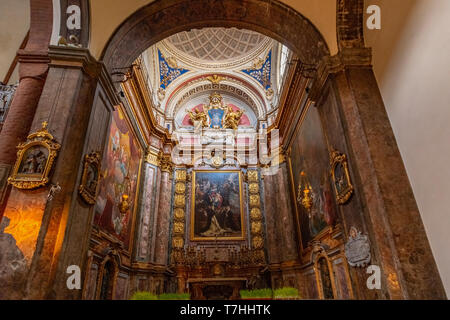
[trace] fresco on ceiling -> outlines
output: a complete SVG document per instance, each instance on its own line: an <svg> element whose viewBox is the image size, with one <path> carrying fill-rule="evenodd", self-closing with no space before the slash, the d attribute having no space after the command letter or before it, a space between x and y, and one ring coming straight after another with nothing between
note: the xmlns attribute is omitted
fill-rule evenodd
<svg viewBox="0 0 450 320"><path fill-rule="evenodd" d="M219 110L223 112L220 114L216 114L218 115L218 119L214 118L214 114L209 114L209 118L212 120L209 123L210 128L215 123L221 127L222 127L222 122L224 110ZM244 113L241 117L240 121L238 125L240 126L247 127L251 127L251 124L249 119L247 115ZM194 125L191 120L189 114L186 114L182 122L182 126L192 126ZM195 112L196 109L200 112L204 112L204 104L200 104L190 109L190 111ZM233 104L227 104L227 106L230 106L233 110L233 112L236 112L241 110L241 109ZM209 110L210 112L216 110Z"/></svg>
<svg viewBox="0 0 450 320"><path fill-rule="evenodd" d="M130 237L132 230L133 217L137 199L137 190L142 153L134 136L130 129L126 120L120 110L113 111L113 114L107 144L107 149L103 157L102 170L102 176L99 193L95 207L95 214L94 223L100 228L124 243L124 248L129 249Z"/></svg>
<svg viewBox="0 0 450 320"><path fill-rule="evenodd" d="M241 71L250 76L259 82L266 90L270 88L271 88L271 63L272 51L270 50L265 60L259 59L260 60L251 67L253 68L245 69L241 70Z"/></svg>
<svg viewBox="0 0 450 320"><path fill-rule="evenodd" d="M195 171L193 175L193 186L194 184L192 199L191 232L191 240L211 240L215 239L226 240L234 240L243 239L243 212L241 190L242 181L240 171Z"/></svg>
<svg viewBox="0 0 450 320"><path fill-rule="evenodd" d="M329 159L327 148L321 125L320 117L316 108L310 108L300 130L293 142L291 155L292 171L295 191L296 203L298 209L302 243L304 249L307 245L312 240L326 228L335 224L337 210L331 186ZM299 198L299 191L302 197L305 184L308 188L311 196L311 209L307 210Z"/></svg>
<svg viewBox="0 0 450 320"><path fill-rule="evenodd" d="M165 89L176 79L190 70L188 70L183 68L179 68L174 60L170 59L166 59L162 54L160 50L158 50L159 63L160 71L160 88Z"/></svg>

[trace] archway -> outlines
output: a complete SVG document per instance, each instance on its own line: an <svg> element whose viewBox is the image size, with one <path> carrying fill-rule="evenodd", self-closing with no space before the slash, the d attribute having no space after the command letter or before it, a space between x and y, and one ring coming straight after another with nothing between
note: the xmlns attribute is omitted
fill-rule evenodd
<svg viewBox="0 0 450 320"><path fill-rule="evenodd" d="M329 59L329 51L323 38L314 26L305 17L278 1L241 0L158 0L140 9L120 25L108 43L101 57L109 72L117 68L128 68L139 54L152 44L177 32L202 27L241 27L260 32L285 44L299 56L300 63L316 67L323 62L316 78L315 98L310 104L320 100L332 108L334 119L325 119L328 126L339 124L342 135L332 143L348 153L358 194L353 202L342 209L347 221L343 233L353 224L371 234L371 238L377 245L373 250L381 266L393 281L384 288L380 296L389 298L416 297L440 297L442 292L437 284L439 275L428 262L433 260L407 178L370 66L370 54L363 48L362 27L362 1L338 1L338 38L340 54ZM46 68L50 65L44 89L48 93L40 98L39 105L34 121L34 127L38 127L42 120L50 119L49 127L59 141L70 141L70 147L63 146L52 181L61 183L64 192L56 195L45 209L38 208L39 219L53 222L41 226L37 254L29 253L34 258L30 274L38 276L30 282L34 287L31 297L46 297L50 291L58 297L77 296L64 287L64 266L75 259L81 266L85 266L85 253L89 240L85 232L91 228L92 210L77 200L65 198L68 194L76 196L82 154L89 148L103 149L103 137L90 140L92 124L97 125L96 119L102 118L105 124L97 126L106 132L113 108L119 101L110 77L99 62L91 57L88 50L57 47L52 47L49 52L58 63L48 64L48 57L41 53L40 65ZM300 105L302 96L298 92L306 92L302 78L302 68L297 67L294 77L297 83L288 94L293 98L285 104ZM47 47L50 29L44 24L29 33L39 44ZM33 200L28 193L12 192L10 208L14 208L14 203L27 204ZM363 285L365 272L353 271L359 282L361 297L370 297ZM27 105L17 100L13 111L17 123L22 111L26 113ZM294 133L301 118L300 111L285 124ZM161 172L172 172L171 165L153 153L151 161L161 161ZM418 222L405 232L399 224L406 217L414 218ZM8 134L15 139L29 131L32 119L23 122L22 131ZM37 203L46 203L48 190L42 189L33 194ZM48 3L32 0L32 4L41 6L46 10L36 10L32 14L41 19L40 12L46 12L49 17ZM104 115L95 114L91 106L101 100ZM36 289L39 279L50 278L49 287ZM420 256L419 263L408 261L411 250ZM417 281L407 283L403 275L417 274ZM17 142L9 139L6 148L11 154ZM61 95L55 89L60 83L65 90ZM72 239L81 239L85 242L79 246ZM36 56L29 47L29 60ZM24 96L30 88L19 89ZM388 251L381 254L378 244ZM382 155L390 154L389 163ZM425 293L417 288L430 288ZM403 190L402 195L397 195L396 190ZM165 185L170 185L166 174ZM44 262L53 258L51 265ZM388 179L394 175L399 179ZM185 176L179 181L187 181ZM10 214L18 214L10 209ZM13 120L8 127L15 125Z"/></svg>
<svg viewBox="0 0 450 320"><path fill-rule="evenodd" d="M127 67L136 59L138 55L153 44L173 34L194 28L211 27L233 27L244 28L264 34L286 45L296 53L304 64L315 65L324 57L330 54L326 42L311 22L299 13L278 1L240 0L211 1L197 0L171 0L169 1L156 1L138 10L119 26L114 33L104 50L101 58L110 69Z"/></svg>

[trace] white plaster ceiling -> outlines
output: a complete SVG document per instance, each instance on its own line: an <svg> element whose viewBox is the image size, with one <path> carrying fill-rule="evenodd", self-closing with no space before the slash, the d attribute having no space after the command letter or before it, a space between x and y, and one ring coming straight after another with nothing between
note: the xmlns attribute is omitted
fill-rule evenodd
<svg viewBox="0 0 450 320"><path fill-rule="evenodd" d="M146 75L154 104L153 112L163 127L173 129L181 126L175 119L182 116L178 115L180 99L192 99L209 85L214 87L211 92L218 90L224 94L228 92L242 100L240 103L245 110L249 106L251 123L254 128L270 125L274 120L278 106L278 99L280 90L279 81L283 76L281 57L282 45L275 40L261 34L249 30L233 28L204 28L178 33L155 44L144 52L141 57L145 67ZM269 73L271 74L270 87L266 87L258 77L262 67L267 64L270 56L270 62ZM217 83L210 80L213 76L217 78ZM169 81L165 81L166 77L171 77ZM247 72L254 69L255 73Z"/></svg>
<svg viewBox="0 0 450 320"><path fill-rule="evenodd" d="M215 62L233 59L238 59L251 53L266 43L268 38L261 34L249 30L233 28L205 28L201 29L196 29L189 31L178 33L166 39L166 41L175 47L178 51L195 59L202 60L206 62Z"/></svg>

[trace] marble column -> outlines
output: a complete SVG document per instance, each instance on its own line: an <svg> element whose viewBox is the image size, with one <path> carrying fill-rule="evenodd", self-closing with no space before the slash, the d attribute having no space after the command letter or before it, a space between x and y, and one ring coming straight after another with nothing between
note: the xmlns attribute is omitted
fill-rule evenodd
<svg viewBox="0 0 450 320"><path fill-rule="evenodd" d="M155 233L156 216L157 212L159 196L160 170L159 152L154 151L152 150L147 153L143 175L143 180L142 184L143 188L142 199L139 212L139 219L136 237L137 237L136 256L137 261L142 262L150 262L153 254L154 246L152 243L153 234Z"/></svg>
<svg viewBox="0 0 450 320"><path fill-rule="evenodd" d="M440 299L446 297L445 293L408 178L371 65L370 49L344 49L338 56L332 57L327 63L325 74L334 72L332 79L337 98L339 113L344 129L345 138L349 146L349 159L355 173L359 193L364 208L363 213L373 240L373 247L383 274L382 282L383 294L390 299Z"/></svg>
<svg viewBox="0 0 450 320"><path fill-rule="evenodd" d="M277 164L278 168L275 170L271 169L269 174L263 176L264 181L266 222L267 228L267 241L269 257L269 263L276 264L286 262L296 261L299 256L299 248L296 242L295 220L290 193L290 186L288 180L288 171L284 156L282 156L283 161ZM280 246L284 249L280 250Z"/></svg>
<svg viewBox="0 0 450 320"><path fill-rule="evenodd" d="M20 82L0 133L0 173L0 219L2 217L5 205L4 200L11 189L7 187L7 180L17 155L17 145L25 140L30 130L36 110L44 85L48 70L49 59L47 53L31 52L21 50L18 55L19 57L19 72Z"/></svg>
<svg viewBox="0 0 450 320"><path fill-rule="evenodd" d="M81 290L68 290L66 283L67 277L66 270L69 265L79 265L82 269L87 261L87 253L92 214L91 208L77 201L77 190L82 164L82 158L86 148L85 141L90 120L94 96L102 68L89 54L87 50L71 48L51 47L49 51L51 62L46 81L33 121L30 132L34 132L40 128L43 121L48 121L48 130L61 145L59 152L53 167L50 182L47 186L30 191L26 191L13 188L6 203L3 220L7 218L9 225L4 229L4 234L14 240L25 259L27 276L26 281L16 290L7 292L12 296L19 291L22 298L36 299L51 298L76 298L81 296ZM61 186L61 191L50 200L48 196L51 185L57 183ZM97 136L98 148L103 147L105 131ZM84 212L80 213L81 208L87 208ZM7 265L10 261L1 262ZM0 291L5 291L3 286Z"/></svg>
<svg viewBox="0 0 450 320"><path fill-rule="evenodd" d="M168 261L168 257L170 225L171 199L172 193L173 167L171 162L170 155L164 155L161 162L161 178L159 186L160 190L159 206L158 211L158 220L156 231L156 238L154 252L154 263L162 265L166 265Z"/></svg>

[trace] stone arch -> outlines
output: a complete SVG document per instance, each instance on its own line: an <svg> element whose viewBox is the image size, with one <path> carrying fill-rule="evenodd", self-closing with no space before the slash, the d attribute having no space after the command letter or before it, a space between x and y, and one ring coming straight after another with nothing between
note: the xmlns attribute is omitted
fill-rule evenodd
<svg viewBox="0 0 450 320"><path fill-rule="evenodd" d="M168 0L162 1L158 0L138 10L133 14L118 27L104 49L101 58L110 69L127 67L146 49L155 43L173 34L194 28L211 27L233 27L244 28L259 32L283 43L293 50L303 63L315 65L324 57L329 55L329 50L323 37L312 23L302 15L279 1L245 0Z"/></svg>

